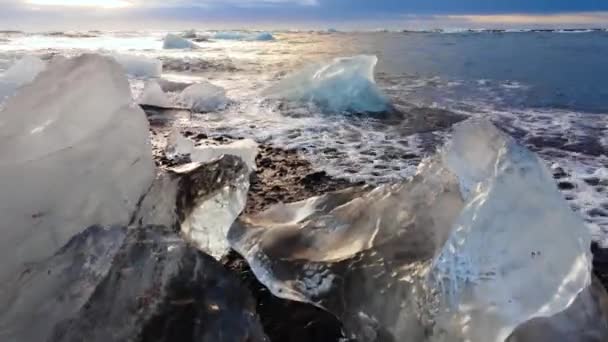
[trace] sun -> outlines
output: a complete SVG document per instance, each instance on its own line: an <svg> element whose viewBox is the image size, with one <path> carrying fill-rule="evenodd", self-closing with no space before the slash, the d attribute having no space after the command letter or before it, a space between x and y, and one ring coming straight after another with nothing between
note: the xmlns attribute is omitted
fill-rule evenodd
<svg viewBox="0 0 608 342"><path fill-rule="evenodd" d="M60 6L79 7L86 7L109 8L121 8L130 6L132 4L126 0L27 0L27 4L28 3L32 5Z"/></svg>

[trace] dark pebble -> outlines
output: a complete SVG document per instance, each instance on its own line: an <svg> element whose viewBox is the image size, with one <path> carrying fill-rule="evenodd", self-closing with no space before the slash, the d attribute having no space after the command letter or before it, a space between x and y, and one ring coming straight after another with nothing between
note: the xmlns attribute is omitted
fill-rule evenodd
<svg viewBox="0 0 608 342"><path fill-rule="evenodd" d="M558 188L561 190L572 190L576 188L577 187L573 184L569 182L561 182L559 183L558 184Z"/></svg>
<svg viewBox="0 0 608 342"><path fill-rule="evenodd" d="M591 217L608 217L608 212L598 208L595 208L590 210L586 213Z"/></svg>
<svg viewBox="0 0 608 342"><path fill-rule="evenodd" d="M598 178L592 177L594 178L590 178L584 179L585 183L592 186L598 186L600 183L600 179Z"/></svg>

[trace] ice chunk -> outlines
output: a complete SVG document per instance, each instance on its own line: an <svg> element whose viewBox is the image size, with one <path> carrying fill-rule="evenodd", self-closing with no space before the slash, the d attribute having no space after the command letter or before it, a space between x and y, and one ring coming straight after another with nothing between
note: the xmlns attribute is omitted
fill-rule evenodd
<svg viewBox="0 0 608 342"><path fill-rule="evenodd" d="M161 78L156 81L164 92L180 92L182 91L189 86L192 85L191 83L177 82L164 79Z"/></svg>
<svg viewBox="0 0 608 342"><path fill-rule="evenodd" d="M180 97L182 103L193 111L202 113L216 111L225 109L230 101L226 96L226 92L222 87L216 86L208 82L203 81L203 82L192 85L183 90Z"/></svg>
<svg viewBox="0 0 608 342"><path fill-rule="evenodd" d="M197 38L197 34L196 30L192 29L189 30L185 31L181 34L182 39L183 38L190 39Z"/></svg>
<svg viewBox="0 0 608 342"><path fill-rule="evenodd" d="M536 156L485 121L468 121L456 126L453 140L438 155L423 162L416 176L410 181L376 188L353 188L292 204L280 204L259 214L240 218L229 231L229 239L233 248L246 257L258 279L278 297L309 302L326 309L341 319L349 335L360 341L504 341L519 326L536 318L553 316L566 310L590 283L590 234L581 219L573 213L560 195L549 172Z"/></svg>
<svg viewBox="0 0 608 342"><path fill-rule="evenodd" d="M238 140L229 144L219 145L213 145L195 146L193 142L185 137L176 130L171 133L168 139L167 154L170 159L180 155L189 155L192 161L205 163L216 159L223 155L230 155L238 157L242 159L251 171L256 171L256 164L255 160L259 152L258 145L255 141L248 139Z"/></svg>
<svg viewBox="0 0 608 342"><path fill-rule="evenodd" d="M197 45L192 42L177 35L173 34L167 34L164 39L163 45L163 49L193 49L198 47Z"/></svg>
<svg viewBox="0 0 608 342"><path fill-rule="evenodd" d="M163 91L158 83L154 80L148 80L145 85L143 92L139 100L139 104L153 106L164 108L168 108L172 106L171 102L167 96Z"/></svg>
<svg viewBox="0 0 608 342"><path fill-rule="evenodd" d="M5 108L0 114L0 136L3 142L0 146L0 187L4 193L0 200L1 232L0 247L0 285L7 274L12 274L26 263L35 262L52 254L75 234L92 225L126 225L139 201L154 179L155 170L148 138L148 123L142 109L133 105L128 82L121 67L109 58L93 55L85 55L71 59L57 59L30 84L23 87L19 93L8 100Z"/></svg>
<svg viewBox="0 0 608 342"><path fill-rule="evenodd" d="M195 208L182 225L182 232L202 250L219 259L223 256L228 249L227 234L229 228L245 208L249 184L249 174L256 169L255 164L255 159L258 153L258 144L252 140L241 140L225 145L217 145L195 146L192 141L184 137L179 132L173 131L168 140L167 155L170 159L179 155L189 155L191 161L198 163L208 163L219 160L224 162L221 166L225 175L221 180L224 184L212 195L206 196L202 202ZM222 156L231 156L232 159L222 159ZM227 182L227 178L234 178L232 182Z"/></svg>
<svg viewBox="0 0 608 342"><path fill-rule="evenodd" d="M38 74L46 68L46 63L37 57L33 56L25 56L18 61L2 74L0 74L0 110L2 104L6 98L14 94L18 88L33 81Z"/></svg>
<svg viewBox="0 0 608 342"><path fill-rule="evenodd" d="M143 56L120 54L113 54L112 56L124 69L128 74L134 77L147 78L156 78L161 76L163 63L160 60Z"/></svg>
<svg viewBox="0 0 608 342"><path fill-rule="evenodd" d="M223 40L231 40L252 41L270 41L274 40L274 36L269 32L251 33L247 33L232 31L227 31L223 32L216 32L213 36L214 39Z"/></svg>
<svg viewBox="0 0 608 342"><path fill-rule="evenodd" d="M264 96L273 99L278 99L307 104L313 104L325 112L336 113L350 112L355 113L379 113L391 111L392 107L388 99L377 86L374 80L374 69L378 61L377 57L362 55L348 58L337 58L328 64L311 66L293 75L287 77L264 91Z"/></svg>
<svg viewBox="0 0 608 342"><path fill-rule="evenodd" d="M229 155L225 155L208 165L208 175L204 175L194 181L201 182L207 182L209 191L203 196L199 193L193 209L182 223L181 230L184 236L200 249L217 259L221 259L229 250L229 244L227 238L228 230L245 208L249 186L249 175L251 171L240 158Z"/></svg>
<svg viewBox="0 0 608 342"><path fill-rule="evenodd" d="M216 32L213 36L214 39L223 40L243 40L245 39L245 35L243 33L239 32L230 32L226 31L228 32Z"/></svg>
<svg viewBox="0 0 608 342"><path fill-rule="evenodd" d="M271 33L267 32L263 32L259 33L253 37L253 40L258 41L270 41L275 40L274 36Z"/></svg>

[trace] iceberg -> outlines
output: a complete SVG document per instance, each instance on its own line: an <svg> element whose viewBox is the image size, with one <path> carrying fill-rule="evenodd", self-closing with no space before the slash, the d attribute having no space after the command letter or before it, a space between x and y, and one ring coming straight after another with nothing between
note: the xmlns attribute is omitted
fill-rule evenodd
<svg viewBox="0 0 608 342"><path fill-rule="evenodd" d="M263 32L259 33L253 37L253 40L258 41L272 41L276 39L274 37L271 33L267 32Z"/></svg>
<svg viewBox="0 0 608 342"><path fill-rule="evenodd" d="M36 76L46 68L46 63L37 57L33 56L25 56L9 68L4 73L0 74L0 106L6 98L14 94L18 88L31 82L36 78Z"/></svg>
<svg viewBox="0 0 608 342"><path fill-rule="evenodd" d="M180 96L180 102L188 108L195 112L202 113L211 112L224 109L228 106L229 100L226 96L226 92L222 87L216 86L208 82L203 81L203 82L194 84L183 90Z"/></svg>
<svg viewBox="0 0 608 342"><path fill-rule="evenodd" d="M161 86L154 80L148 80L145 85L141 96L139 100L139 104L143 105L152 106L163 108L167 108L172 107L171 101L161 88Z"/></svg>
<svg viewBox="0 0 608 342"><path fill-rule="evenodd" d="M333 113L382 113L391 111L392 107L388 98L382 92L376 84L374 78L374 70L378 60L376 56L361 55L347 58L337 58L328 64L311 66L280 81L275 85L264 90L263 95L270 99L282 100L304 104L312 104L324 112Z"/></svg>
<svg viewBox="0 0 608 342"><path fill-rule="evenodd" d="M113 54L112 57L123 67L127 74L134 77L147 78L157 78L161 76L163 67L163 63L160 60L143 56L120 54Z"/></svg>
<svg viewBox="0 0 608 342"><path fill-rule="evenodd" d="M133 105L129 84L121 67L111 59L95 55L84 55L70 59L56 59L30 84L25 86L13 97L8 100L0 115L0 135L4 143L0 146L0 185L4 195L0 200L1 232L0 251L0 285L8 274L13 274L25 265L50 256L76 234L95 224L107 226L127 224L140 199L150 186L155 176L155 170L148 138L148 123L142 109Z"/></svg>
<svg viewBox="0 0 608 342"><path fill-rule="evenodd" d="M591 282L590 234L584 223L568 206L559 193L550 173L539 158L486 121L471 120L454 126L453 140L435 156L424 161L413 178L404 182L376 187L356 187L290 204L278 204L263 213L241 216L230 229L228 237L232 248L247 259L258 279L277 297L311 303L332 313L343 322L347 336L363 342L382 341L469 341L473 342L504 341L519 327L534 319L552 317L568 310Z"/></svg>
<svg viewBox="0 0 608 342"><path fill-rule="evenodd" d="M216 32L213 36L214 39L223 40L243 40L245 39L245 35L243 33L239 32Z"/></svg>
<svg viewBox="0 0 608 342"><path fill-rule="evenodd" d="M192 42L177 35L173 34L167 34L164 39L163 44L163 49L193 49L198 47L197 45Z"/></svg>
<svg viewBox="0 0 608 342"><path fill-rule="evenodd" d="M275 40L274 36L268 32L252 33L248 33L229 31L224 32L217 32L213 35L213 39L222 40L230 40L251 41L270 41Z"/></svg>

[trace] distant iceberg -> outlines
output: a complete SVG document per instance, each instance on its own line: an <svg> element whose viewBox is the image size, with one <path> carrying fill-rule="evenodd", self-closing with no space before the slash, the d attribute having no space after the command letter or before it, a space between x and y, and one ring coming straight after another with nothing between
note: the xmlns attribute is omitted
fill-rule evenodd
<svg viewBox="0 0 608 342"><path fill-rule="evenodd" d="M273 35L271 33L267 32L263 32L256 35L253 40L260 41L271 41L275 39Z"/></svg>
<svg viewBox="0 0 608 342"><path fill-rule="evenodd" d="M286 299L307 302L328 310L341 320L348 336L362 342L389 341L423 342L450 341L503 342L520 326L536 318L549 318L568 310L570 315L585 317L585 305L569 309L591 284L591 236L582 219L573 212L560 194L549 172L539 158L488 122L472 120L456 125L452 141L435 156L422 162L416 175L411 180L377 187L359 186L290 204L278 204L261 213L242 216L229 230L229 240L233 248L247 259L258 279L275 295ZM582 341L587 327L581 327L572 341ZM546 336L546 331L536 328L537 336ZM605 331L597 340L606 340ZM524 331L532 333L533 325Z"/></svg>
<svg viewBox="0 0 608 342"><path fill-rule="evenodd" d="M361 55L347 58L337 58L327 64L319 64L308 67L299 72L287 77L264 91L263 95L268 98L315 105L322 111L330 113L381 113L391 111L392 107L389 100L375 83L374 76L374 70L378 60L376 56Z"/></svg>
<svg viewBox="0 0 608 342"><path fill-rule="evenodd" d="M136 55L122 54L115 53L111 55L124 69L128 75L141 78L156 78L162 76L163 65L162 61L154 58Z"/></svg>
<svg viewBox="0 0 608 342"><path fill-rule="evenodd" d="M164 39L163 44L163 49L193 49L198 47L197 45L192 42L177 35L173 34L167 34Z"/></svg>
<svg viewBox="0 0 608 342"><path fill-rule="evenodd" d="M222 87L216 86L208 82L203 82L192 85L183 90L180 96L181 103L192 110L192 111L202 113L225 109L230 101L226 96L226 92Z"/></svg>
<svg viewBox="0 0 608 342"><path fill-rule="evenodd" d="M273 35L269 32L253 33L247 33L235 31L226 31L222 32L217 32L213 35L213 39L222 40L231 40L252 41L271 41L275 39Z"/></svg>

